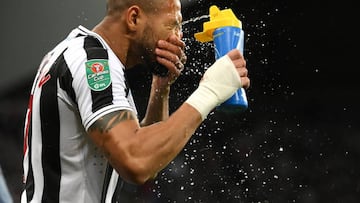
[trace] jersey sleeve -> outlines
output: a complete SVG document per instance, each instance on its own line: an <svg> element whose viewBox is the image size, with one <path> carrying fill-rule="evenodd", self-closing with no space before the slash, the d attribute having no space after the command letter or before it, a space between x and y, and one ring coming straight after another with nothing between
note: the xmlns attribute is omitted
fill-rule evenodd
<svg viewBox="0 0 360 203"><path fill-rule="evenodd" d="M77 51L78 57L74 59L70 69L73 71L73 88L75 92L77 105L81 118L83 124L86 130L97 120L103 116L114 111L125 110L133 111L136 115L137 114L135 106L128 86L123 68L123 66L119 60L113 56L108 54L106 57L101 53L108 50L101 48L93 49L92 57L89 57L89 53L83 52L79 55ZM74 57L70 52L70 56Z"/></svg>

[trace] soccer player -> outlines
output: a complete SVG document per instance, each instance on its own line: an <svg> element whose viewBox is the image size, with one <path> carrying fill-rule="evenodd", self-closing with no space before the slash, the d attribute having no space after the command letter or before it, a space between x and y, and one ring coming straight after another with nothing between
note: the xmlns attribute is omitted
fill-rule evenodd
<svg viewBox="0 0 360 203"><path fill-rule="evenodd" d="M182 72L186 58L184 51L185 44L182 40L181 25L182 20L180 0L107 0L107 13L103 20L91 30L80 26L76 28L43 59L33 84L26 119L24 133L24 190L21 198L21 202L116 202L118 193L124 181L135 184L142 184L153 178L181 151L197 128L212 109L230 97L240 87L248 87L250 83L244 58L238 50L233 50L213 64L205 73L198 87L190 97L170 116L168 112L168 99L171 85ZM124 70L133 67L141 62L154 70L154 66L166 68L165 74L154 71L147 110L144 118L139 122L136 109Z"/></svg>

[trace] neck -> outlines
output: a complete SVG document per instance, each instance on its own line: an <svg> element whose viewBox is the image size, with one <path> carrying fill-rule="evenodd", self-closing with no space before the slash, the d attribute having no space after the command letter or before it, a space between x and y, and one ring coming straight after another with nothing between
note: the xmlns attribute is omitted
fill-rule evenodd
<svg viewBox="0 0 360 203"><path fill-rule="evenodd" d="M124 65L126 69L127 68L128 68L130 64L128 64L128 53L129 49L130 39L126 33L122 24L121 26L121 20L117 19L114 19L114 17L110 17L106 16L100 23L94 27L92 31L96 33L102 37L110 47L115 54Z"/></svg>

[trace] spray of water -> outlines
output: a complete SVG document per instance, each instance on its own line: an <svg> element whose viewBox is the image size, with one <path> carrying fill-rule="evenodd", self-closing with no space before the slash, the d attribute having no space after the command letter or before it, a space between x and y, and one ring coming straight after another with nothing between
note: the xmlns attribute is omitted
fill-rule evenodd
<svg viewBox="0 0 360 203"><path fill-rule="evenodd" d="M203 16L194 17L188 20L182 22L182 26L186 25L186 24L195 22L206 18L209 18L209 15L201 15Z"/></svg>
<svg viewBox="0 0 360 203"><path fill-rule="evenodd" d="M210 200L220 200L228 202L271 202L266 200L279 193L297 191L303 191L307 189L307 185L303 183L295 185L296 180L291 175L293 171L299 171L300 165L296 162L287 160L287 152L294 148L292 138L297 138L296 132L300 130L300 122L294 126L293 122L296 118L283 117L286 111L277 105L263 104L263 100L267 100L269 96L282 96L287 100L295 94L289 85L284 85L278 81L279 75L269 70L269 64L273 63L272 55L277 51L271 48L275 47L268 28L274 25L272 20L279 15L279 9L273 8L267 12L265 18L257 14L260 9L249 9L251 19L247 20L247 15L239 15L240 19L244 19L243 24L246 35L245 50L251 72L258 83L257 89L249 89L257 97L250 98L251 103L258 106L254 111L256 114L235 117L229 122L217 113L212 112L196 132L183 151L157 178L151 192L156 195L156 200L164 202L206 202ZM209 19L209 15L204 15L194 12L197 16L186 20L182 23L185 43L187 45L185 49L188 59L183 74L174 85L176 92L172 97L174 101L180 104L195 90L204 72L214 62L213 43L200 43L194 39L193 34L201 31L198 24ZM288 36L288 30L279 30L278 36ZM265 112L260 118L252 118L260 112ZM256 119L255 125L248 120ZM288 37L288 42L293 43L292 38ZM277 202L281 201L283 197L279 197ZM249 109L250 114L253 110Z"/></svg>

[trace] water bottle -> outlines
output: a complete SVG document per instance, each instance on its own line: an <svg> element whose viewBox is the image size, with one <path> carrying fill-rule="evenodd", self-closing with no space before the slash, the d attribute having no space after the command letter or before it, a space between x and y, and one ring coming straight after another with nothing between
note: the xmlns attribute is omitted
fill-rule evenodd
<svg viewBox="0 0 360 203"><path fill-rule="evenodd" d="M244 45L244 33L241 22L234 14L231 9L219 10L218 6L210 6L210 21L203 23L203 32L198 33L194 34L196 39L201 42L206 42L213 41L215 49L215 58L216 60L227 54L231 50L237 48L243 55ZM246 95L244 88L240 88L240 89L236 91L234 95L222 104L217 107L218 110L225 112L241 112L245 111L248 107L248 103Z"/></svg>

